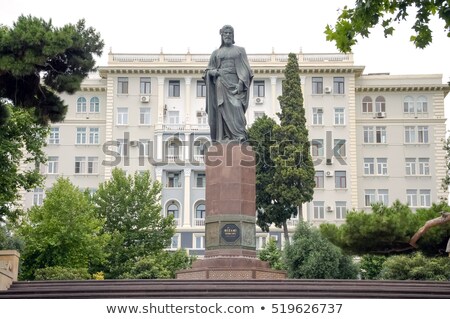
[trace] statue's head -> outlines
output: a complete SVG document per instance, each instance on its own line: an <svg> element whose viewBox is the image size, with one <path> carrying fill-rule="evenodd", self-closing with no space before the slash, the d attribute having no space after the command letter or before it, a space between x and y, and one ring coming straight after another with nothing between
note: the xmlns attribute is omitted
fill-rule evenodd
<svg viewBox="0 0 450 319"><path fill-rule="evenodd" d="M230 25L225 25L220 29L221 41L221 47L225 45L230 45L235 43L234 40L234 30L232 26Z"/></svg>

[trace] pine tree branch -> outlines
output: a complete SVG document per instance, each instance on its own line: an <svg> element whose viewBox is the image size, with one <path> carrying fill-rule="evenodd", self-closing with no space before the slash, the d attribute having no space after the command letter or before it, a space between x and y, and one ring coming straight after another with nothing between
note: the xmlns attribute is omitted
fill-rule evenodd
<svg viewBox="0 0 450 319"><path fill-rule="evenodd" d="M444 224L448 222L450 222L450 213L445 212L441 212L441 217L436 218L428 221L413 235L409 243L412 247L417 248L417 242L421 237L424 234L432 227L433 227Z"/></svg>

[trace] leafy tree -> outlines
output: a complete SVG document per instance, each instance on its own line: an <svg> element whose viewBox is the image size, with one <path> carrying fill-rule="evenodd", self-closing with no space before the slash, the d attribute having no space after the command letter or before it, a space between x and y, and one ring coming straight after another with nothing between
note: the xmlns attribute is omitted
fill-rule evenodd
<svg viewBox="0 0 450 319"><path fill-rule="evenodd" d="M366 254L361 257L360 264L360 269L361 279L370 280L374 280L379 279L380 273L382 271L384 262L387 260L387 257L380 255L376 255Z"/></svg>
<svg viewBox="0 0 450 319"><path fill-rule="evenodd" d="M116 168L112 172L112 179L101 184L95 194L93 200L95 202L97 214L106 221L103 227L103 231L111 236L108 251L110 252L105 271L105 278L117 278L130 271L139 258L156 253L168 246L175 230L172 216L162 217L161 212L160 197L161 187L160 183L152 180L149 172L127 176L124 171Z"/></svg>
<svg viewBox="0 0 450 319"><path fill-rule="evenodd" d="M40 123L56 122L63 120L67 110L66 106L57 93L66 92L70 94L79 90L82 81L95 67L94 55L101 55L104 44L99 35L93 28L86 28L84 19L75 24L68 24L60 28L54 27L51 21L44 21L43 19L21 15L14 24L12 28L0 25L0 125L5 123L8 116L8 112L5 107L5 99L11 101L15 107L32 109Z"/></svg>
<svg viewBox="0 0 450 319"><path fill-rule="evenodd" d="M155 254L138 258L137 260L130 270L130 271L120 276L123 279L170 279L175 278L177 270L180 270L190 268L196 257L191 257L183 250L178 250L173 252L167 251L161 251Z"/></svg>
<svg viewBox="0 0 450 319"><path fill-rule="evenodd" d="M85 27L85 20L80 20L76 25L68 24L60 28L53 27L52 22L29 16L20 16L11 28L0 24L0 176L0 223L7 214L10 220L16 212L11 209L18 198L18 189L32 190L43 180L38 171L32 170L21 171L20 162L24 157L26 162L44 162L45 158L42 149L48 132L45 124L63 120L67 107L57 94L62 92L73 93L80 89L80 83L95 67L94 55L101 55L104 44L94 29Z"/></svg>
<svg viewBox="0 0 450 319"><path fill-rule="evenodd" d="M283 254L282 250L277 247L277 245L276 241L272 238L269 239L269 240L261 251L259 251L259 259L263 261L267 261L272 269L281 270L287 269L283 259Z"/></svg>
<svg viewBox="0 0 450 319"><path fill-rule="evenodd" d="M41 148L45 145L45 139L48 133L48 128L38 125L30 111L15 108L8 104L4 104L5 109L8 111L9 117L6 123L0 128L0 222L5 221L4 218L7 217L12 221L15 210L11 209L19 198L19 189L31 190L40 184L43 179L38 170L32 169L25 170L20 168L22 162L28 163L41 162L46 162L45 155Z"/></svg>
<svg viewBox="0 0 450 319"><path fill-rule="evenodd" d="M380 204L373 205L371 214L363 211L358 212L354 211L347 214L346 223L340 226L329 224L321 224L320 229L322 234L336 245L348 252L359 255L370 254L381 254L385 255L403 253L410 253L413 248L409 243L411 238L416 232L426 221L439 216L441 211L450 210L446 203L434 204L430 209L418 209L414 214L408 206L396 201L390 208ZM441 254L445 251L450 225L444 225L440 227L434 227L421 237L417 244L419 249L425 254L430 255L437 255Z"/></svg>
<svg viewBox="0 0 450 319"><path fill-rule="evenodd" d="M384 262L381 274L381 279L390 280L423 280L446 281L450 279L450 258L446 257L427 258L419 252L412 255L407 255L391 256Z"/></svg>
<svg viewBox="0 0 450 319"><path fill-rule="evenodd" d="M96 216L94 205L84 193L76 187L66 178L59 178L53 185L52 189L48 191L42 206L34 206L29 210L28 215L18 230L25 243L25 247L21 254L22 267L21 272L22 279L34 279L38 269L59 266L65 268L88 268L100 264L105 257L105 245L109 236L100 234L104 221Z"/></svg>
<svg viewBox="0 0 450 319"><path fill-rule="evenodd" d="M321 236L320 231L304 222L300 222L294 235L292 244L286 246L285 251L285 256L289 278L333 279L354 279L357 275L357 267L352 261L351 257L343 254L339 248L335 246L325 238Z"/></svg>
<svg viewBox="0 0 450 319"><path fill-rule="evenodd" d="M284 207L280 205L276 205L272 195L267 187L273 180L273 177L275 173L275 166L271 152L275 145L275 141L273 137L273 132L277 124L274 120L265 115L262 117L257 119L248 130L249 138L256 157L256 191L257 221L258 226L260 226L262 230L268 232L269 228L276 216L280 215L283 211ZM288 209L292 209L290 205ZM279 227L282 225L276 225Z"/></svg>
<svg viewBox="0 0 450 319"><path fill-rule="evenodd" d="M445 22L444 28L447 32L448 37L450 37L450 9L449 2L445 0L429 0L425 1L421 0L357 0L354 8L344 7L334 27L327 24L325 32L327 41L334 41L338 49L343 52L350 52L352 46L356 44L358 36L365 37L369 37L370 29L378 25L383 27L385 37L392 35L395 30L393 26L394 22L400 22L406 19L412 11L415 12L415 22L412 28L415 33L410 39L417 48L424 48L432 42L432 31L429 27L430 17L436 15Z"/></svg>
<svg viewBox="0 0 450 319"><path fill-rule="evenodd" d="M277 114L281 123L277 125L267 119L263 119L253 133L250 129L250 137L253 144L265 148L262 153L270 156L263 159L269 162L257 166L257 185L265 189L266 193L256 199L262 199L257 204L259 220L258 224L263 230L268 231L268 227L273 223L277 227L283 227L285 238L289 242L287 226L287 220L298 213L297 208L301 208L303 203L312 201L315 183L314 179L315 171L309 149L309 142L300 80L298 60L296 54L290 53L286 67L284 71L285 77L282 88L282 95L278 97L282 113ZM273 137L273 144L266 139ZM264 132L265 129L274 131ZM273 170L268 168L273 165ZM268 172L272 175L269 179ZM258 145L262 137L263 141Z"/></svg>

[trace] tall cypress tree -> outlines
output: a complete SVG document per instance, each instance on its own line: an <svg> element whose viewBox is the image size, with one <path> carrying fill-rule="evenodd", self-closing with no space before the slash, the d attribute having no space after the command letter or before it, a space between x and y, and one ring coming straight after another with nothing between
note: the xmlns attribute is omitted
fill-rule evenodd
<svg viewBox="0 0 450 319"><path fill-rule="evenodd" d="M267 166L261 165L257 166L257 185L265 190L264 200L257 200L258 216L258 225L267 232L272 223L279 227L283 227L285 239L288 239L287 220L301 212L302 203L312 201L315 184L314 179L315 172L310 151L310 144L306 125L305 110L303 106L303 97L301 89L298 60L295 54L290 53L285 70L285 79L282 86L282 95L278 97L282 112L277 114L281 124L269 125L272 132L265 133L273 138L273 143L270 143L270 149L265 149L265 159L270 153L270 161L273 166L270 172L271 178L267 180ZM254 145L268 145L259 141L261 134L260 129L264 127L257 120L249 131L251 139L255 140ZM261 172L260 167L264 167L265 171Z"/></svg>

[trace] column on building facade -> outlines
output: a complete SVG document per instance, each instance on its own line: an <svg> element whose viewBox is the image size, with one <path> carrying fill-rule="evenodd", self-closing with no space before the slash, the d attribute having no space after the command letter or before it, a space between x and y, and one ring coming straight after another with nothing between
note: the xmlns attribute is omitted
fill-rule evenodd
<svg viewBox="0 0 450 319"><path fill-rule="evenodd" d="M155 177L156 181L160 182L162 185L162 175L163 169L158 167L159 168L155 168Z"/></svg>
<svg viewBox="0 0 450 319"><path fill-rule="evenodd" d="M359 209L358 196L358 187L357 164L357 147L356 143L357 139L356 124L356 85L355 76L356 76L353 72L348 78L348 122L349 134L348 149L348 153L350 173L350 185L349 189L351 193L351 201L349 209Z"/></svg>
<svg viewBox="0 0 450 319"><path fill-rule="evenodd" d="M190 183L192 169L188 168L184 168L184 198L183 219L182 223L183 227L188 227L190 226L191 214L191 205L190 200L191 194L190 189L191 191L191 181Z"/></svg>
<svg viewBox="0 0 450 319"><path fill-rule="evenodd" d="M189 163L191 158L190 153L190 134L186 133L184 135L183 147L182 148L183 156L182 160L183 160L185 165Z"/></svg>
<svg viewBox="0 0 450 319"><path fill-rule="evenodd" d="M155 148L155 153L154 155L157 162L159 162L163 160L163 142L162 133L155 133L155 141L154 141L156 149Z"/></svg>
<svg viewBox="0 0 450 319"><path fill-rule="evenodd" d="M435 159L434 161L435 171L434 175L435 181L436 197L436 201L440 201L448 198L448 192L442 188L442 180L446 174L446 152L443 147L443 144L438 142L439 143L435 143L434 155ZM433 94L431 103L433 107L433 117L437 123L433 126L434 140L437 141L445 141L446 136L446 132L444 106L444 94L440 91L437 93Z"/></svg>
<svg viewBox="0 0 450 319"><path fill-rule="evenodd" d="M184 109L185 115L185 127L186 129L190 129L191 122L190 118L191 108L191 77L186 77L185 80L185 105Z"/></svg>
<svg viewBox="0 0 450 319"><path fill-rule="evenodd" d="M277 77L275 76L271 76L271 92L272 102L271 100L272 105L272 109L271 111L272 113L269 117L275 118L276 114L278 111L278 104L276 88L277 81Z"/></svg>
<svg viewBox="0 0 450 319"><path fill-rule="evenodd" d="M105 135L105 143L110 143L113 139L114 115L114 78L109 76L108 76L107 80L106 97L106 112ZM107 181L111 178L112 174L112 165L108 165L107 162L112 162L113 158L112 155L105 155L105 161L106 165L102 165L104 171L105 181Z"/></svg>
<svg viewBox="0 0 450 319"><path fill-rule="evenodd" d="M158 119L157 124L162 125L164 122L165 103L164 94L164 84L165 78L162 76L158 76L160 77L157 77L158 84L158 88L157 93L158 91L157 101L157 105Z"/></svg>

